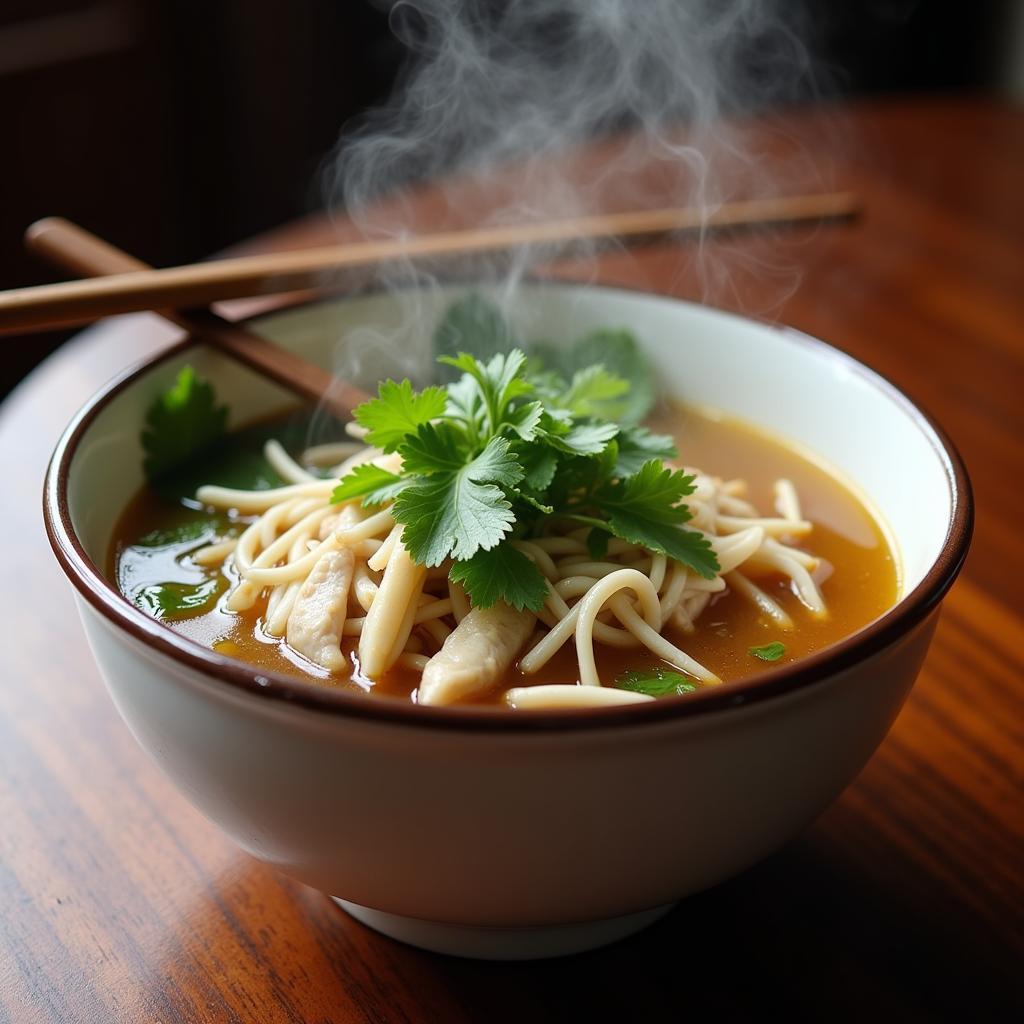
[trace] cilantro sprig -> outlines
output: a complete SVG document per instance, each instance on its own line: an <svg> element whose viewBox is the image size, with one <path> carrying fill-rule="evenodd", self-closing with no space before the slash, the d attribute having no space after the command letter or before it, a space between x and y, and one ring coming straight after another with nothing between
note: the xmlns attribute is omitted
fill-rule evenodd
<svg viewBox="0 0 1024 1024"><path fill-rule="evenodd" d="M228 417L227 406L218 405L213 385L199 376L190 364L180 370L171 386L155 398L146 413L141 442L145 453L144 472L149 480L155 480L178 468L190 458L210 445L224 434Z"/></svg>
<svg viewBox="0 0 1024 1024"><path fill-rule="evenodd" d="M567 380L514 348L479 358L464 351L443 353L437 361L460 375L446 386L415 391L408 380L383 382L376 397L355 410L356 420L367 429L367 442L402 457L402 472L392 473L370 464L356 467L341 480L331 499L338 502L360 498L369 506L391 502L394 519L404 525L403 542L417 563L435 567L451 559L450 579L463 584L477 607L487 607L500 600L518 608L541 609L549 589L538 567L509 541L538 534L551 519L590 527L590 551L599 553L612 535L677 560L702 577L714 577L719 566L705 536L683 526L691 517L684 500L693 490L693 477L665 466L662 460L676 455L671 439L616 420L630 408L632 382L597 363L576 369Z"/></svg>
<svg viewBox="0 0 1024 1024"><path fill-rule="evenodd" d="M647 670L641 671L627 671L618 676L614 683L615 688L657 697L685 694L699 689L700 684L678 673L659 666Z"/></svg>
<svg viewBox="0 0 1024 1024"><path fill-rule="evenodd" d="M786 653L786 647L781 641L773 641L766 644L748 648L748 653L757 659L768 662L773 662L778 660Z"/></svg>

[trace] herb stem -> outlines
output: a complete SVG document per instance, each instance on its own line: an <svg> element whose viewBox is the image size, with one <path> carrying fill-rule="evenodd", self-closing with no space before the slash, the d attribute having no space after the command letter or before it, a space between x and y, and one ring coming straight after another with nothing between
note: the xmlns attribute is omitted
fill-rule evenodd
<svg viewBox="0 0 1024 1024"><path fill-rule="evenodd" d="M608 529L608 522L590 516L574 513L559 513L558 517L580 523L580 524L607 531Z"/></svg>

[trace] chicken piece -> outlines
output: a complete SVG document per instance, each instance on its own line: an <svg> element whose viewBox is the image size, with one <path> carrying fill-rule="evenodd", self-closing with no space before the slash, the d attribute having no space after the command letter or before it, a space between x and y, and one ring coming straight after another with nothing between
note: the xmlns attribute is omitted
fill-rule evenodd
<svg viewBox="0 0 1024 1024"><path fill-rule="evenodd" d="M346 616L349 589L353 578L355 560L353 552L346 548L335 548L326 552L315 564L300 590L288 619L286 637L289 645L312 662L331 672L341 672L347 668L347 662L340 649L340 640Z"/></svg>
<svg viewBox="0 0 1024 1024"><path fill-rule="evenodd" d="M530 636L536 619L532 612L515 610L502 601L489 608L471 610L445 641L440 651L432 657L423 672L418 692L419 704L449 704L468 695L484 691L493 685L509 667Z"/></svg>

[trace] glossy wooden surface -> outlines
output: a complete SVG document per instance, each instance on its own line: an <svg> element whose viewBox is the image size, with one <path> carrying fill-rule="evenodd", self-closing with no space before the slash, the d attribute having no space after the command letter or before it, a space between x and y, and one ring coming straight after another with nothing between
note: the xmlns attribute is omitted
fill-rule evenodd
<svg viewBox="0 0 1024 1024"><path fill-rule="evenodd" d="M184 802L138 749L106 696L74 614L70 592L47 548L38 511L42 474L57 436L79 404L118 369L174 336L145 316L103 324L49 359L0 409L0 463L4 471L0 671L0 1021L436 1021L677 1020L695 1013L729 1021L784 1013L792 1020L1007 1020L1023 1011L1024 897L1024 537L1019 514L1024 470L1024 110L967 101L881 105L791 122L785 136L830 163L829 184L861 192L867 211L863 222L775 239L735 238L704 255L732 271L728 288L705 274L702 289L715 302L770 316L830 341L887 374L940 420L966 458L977 493L977 531L967 569L947 600L929 661L891 734L858 780L809 830L754 870L687 902L645 933L603 951L548 963L487 965L432 955L394 943L353 922L321 895L290 882L242 854ZM634 257L602 256L599 279L689 296L701 287L691 252L663 246ZM323 240L325 227L312 221L280 233L264 244L288 246ZM659 780L670 808L672 787L690 780ZM563 276L592 270L560 266Z"/></svg>

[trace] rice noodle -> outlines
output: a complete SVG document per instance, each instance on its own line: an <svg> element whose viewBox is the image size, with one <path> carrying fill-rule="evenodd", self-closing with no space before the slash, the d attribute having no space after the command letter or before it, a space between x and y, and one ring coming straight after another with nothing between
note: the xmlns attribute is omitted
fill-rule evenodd
<svg viewBox="0 0 1024 1024"><path fill-rule="evenodd" d="M820 589L812 575L820 560L798 547L811 531L792 481L776 480L773 494L774 516L763 516L749 501L744 480L722 480L694 471L694 492L687 500L693 519L686 525L708 539L719 562L719 571L710 579L660 553L613 536L599 559L586 546L591 529L550 520L541 535L509 541L539 568L549 587L544 607L526 622L518 671L526 678L538 672L572 638L579 667L578 682L511 687L504 698L512 708L565 708L640 703L654 698L613 687L600 677L594 644L644 651L704 685L715 685L719 678L675 642L698 630L701 614L729 589L778 629L793 630L795 620L758 580L786 580L795 596L815 616L828 614ZM230 613L253 608L264 594L263 631L270 637L285 637L309 576L329 553L343 548L354 562L342 617L334 621L335 638L356 643L362 672L374 681L393 667L422 674L443 646L449 658L472 605L462 585L449 579L450 561L429 570L415 563L401 542L402 530L388 507L366 510L356 501L334 505L329 501L337 481L317 478L272 440L264 452L286 486L253 492L206 485L196 493L201 502L249 518L239 537L219 538L191 554L192 563L206 567L220 566L233 583L222 605ZM351 440L307 449L300 460L307 465L348 467L368 462L396 472L399 458Z"/></svg>
<svg viewBox="0 0 1024 1024"><path fill-rule="evenodd" d="M264 447L264 456L273 469L286 481L293 484L314 481L319 478L309 472L300 465L291 457L277 440L272 439L267 441Z"/></svg>
<svg viewBox="0 0 1024 1024"><path fill-rule="evenodd" d="M302 453L300 461L305 464L320 467L331 467L337 465L358 452L365 450L366 446L360 441L353 440L329 443L309 447Z"/></svg>
<svg viewBox="0 0 1024 1024"><path fill-rule="evenodd" d="M227 556L237 547L237 539L231 538L208 545L192 553L190 557L193 563L202 566L215 566L222 563Z"/></svg>
<svg viewBox="0 0 1024 1024"><path fill-rule="evenodd" d="M587 687L570 684L544 684L533 686L512 688L505 693L505 701L511 707L517 709L548 709L611 706L650 702L656 698L646 694L608 687Z"/></svg>

